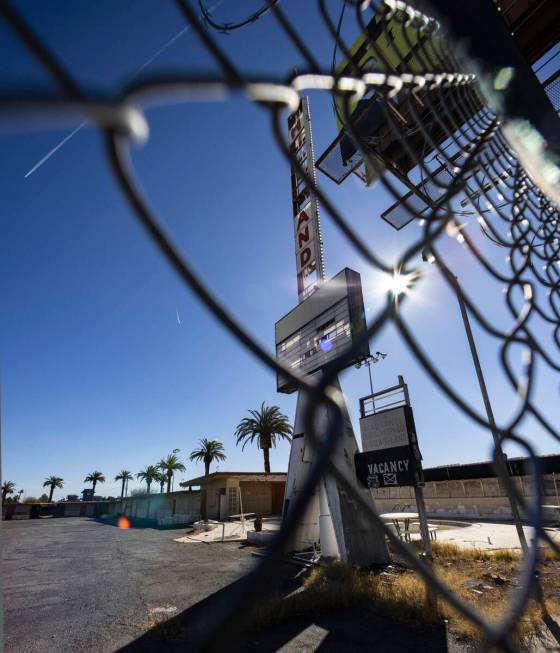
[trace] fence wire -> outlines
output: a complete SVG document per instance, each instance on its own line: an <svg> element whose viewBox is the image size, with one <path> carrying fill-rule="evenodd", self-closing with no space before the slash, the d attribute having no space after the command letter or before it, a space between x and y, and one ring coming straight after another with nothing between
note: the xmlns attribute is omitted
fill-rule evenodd
<svg viewBox="0 0 560 653"><path fill-rule="evenodd" d="M204 650L222 650L243 627L239 604L245 613L274 589L285 544L302 515L321 477L333 475L368 519L383 529L393 548L419 573L429 587L481 630L484 648L516 649L509 636L531 597L541 596L537 578L537 547L544 542L560 555L560 550L543 526L539 459L519 425L530 416L556 441L560 441L559 431L545 416L535 392L537 363L554 372L560 371L559 218L557 204L535 182L535 170L524 167L503 129L508 116L499 115L473 63L450 45L454 39L445 37L445 16L432 17L412 4L396 0L354 2L340 0L337 15L329 15L326 0L317 0L316 20L325 24L337 51L349 61L350 73L340 74L331 66L322 67L306 46L304 39L282 11L278 0L263 0L262 8L238 23L219 23L199 0L206 27L188 0L175 0L180 12L221 70L220 74L204 76L189 73L146 79L123 88L117 100L108 100L82 88L10 3L0 3L4 19L59 86L59 94L5 90L0 97L0 113L4 122L41 121L85 116L104 133L108 161L115 178L143 229L169 264L205 307L252 355L307 394L306 432L314 446L315 458L303 489L256 569L233 588L204 637ZM415 220L419 213L390 178L376 153L377 142L362 135L351 109L368 92L377 103L393 139L424 180L430 179L429 208L422 213L422 226L413 245L402 252L396 269L409 276L412 289L424 274L414 261L425 251L452 290L457 282L441 251L441 241L450 234L459 240L490 277L504 286L504 302L514 325L505 332L461 286L464 302L479 328L500 342L500 358L505 376L519 400L511 421L497 425L500 443L515 442L528 453L533 490L530 502L522 497L498 465L497 474L536 532L519 569L519 586L511 595L509 608L501 623L492 623L452 592L410 546L400 540L382 523L373 504L354 491L354 482L333 456L343 419L342 400L332 381L348 365L362 342L329 364L316 384L281 365L251 337L245 328L204 284L159 221L137 181L129 157L129 144L148 138L148 125L141 108L177 95L186 100L244 95L269 114L271 128L280 151L296 168L335 225L372 268L392 275L395 268L367 243L291 154L285 134L286 111L296 111L302 94L315 89L330 93L345 132L359 151L368 175L376 179ZM290 40L308 67L286 79L248 76L238 69L212 30L225 32L246 27L266 15L278 25L278 37ZM398 330L402 341L436 385L461 412L477 424L490 430L489 420L466 401L431 360L402 315L407 296L390 297L371 323L364 338L370 340L391 322ZM365 36L374 55L366 70L352 63L350 47L341 36L340 23L343 10ZM481 248L460 223L464 215L476 215L482 233L506 254L508 273L498 270L486 248ZM328 404L335 416L327 433L315 433L316 411ZM433 177L425 152L430 151L447 173ZM512 352L523 347L523 371L519 373L512 363ZM550 342L546 342L534 324L537 317L550 329ZM375 38L367 27L373 17L378 29ZM387 38L388 49L379 48L378 34Z"/></svg>

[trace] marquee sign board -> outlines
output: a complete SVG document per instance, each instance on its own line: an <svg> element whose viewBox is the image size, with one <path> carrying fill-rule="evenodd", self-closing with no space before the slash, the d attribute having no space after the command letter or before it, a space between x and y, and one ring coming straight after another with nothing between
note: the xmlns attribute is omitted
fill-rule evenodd
<svg viewBox="0 0 560 653"><path fill-rule="evenodd" d="M363 452L355 455L356 472L360 480L366 487L373 488L396 486L417 485L423 483L420 452L418 446L412 408L408 405L404 405L372 414L360 419Z"/></svg>
<svg viewBox="0 0 560 653"><path fill-rule="evenodd" d="M324 284L289 313L276 323L275 334L277 360L301 374L309 375L321 369L327 364L352 346L358 337L364 334L367 329L364 310L360 274L348 268L344 269ZM298 389L280 374L277 379L277 391L285 393L291 393ZM366 341L357 353L355 359L369 355L369 346Z"/></svg>
<svg viewBox="0 0 560 653"><path fill-rule="evenodd" d="M464 86L449 84L437 99L426 89L417 88L411 93L404 89L380 101L379 89L369 87L358 101L341 94L336 94L334 100L338 135L319 157L316 167L339 185L353 172L368 185L376 181L379 175L375 166L368 165L364 159L363 149L377 162L380 170L386 169L411 189L409 174L416 166L419 160L426 157L483 107L476 94L469 95L469 102L465 101ZM409 8L403 3L392 11L388 19L386 3L381 2L365 29L346 52L351 57L341 61L337 67L337 76L362 76L366 74L384 72L389 75L437 73L442 72L436 63L441 59L441 52L446 50L445 37L437 22L426 15L424 27L420 30L407 13ZM407 135L405 147L392 125L393 119ZM417 126L419 122L430 125L429 139Z"/></svg>
<svg viewBox="0 0 560 653"><path fill-rule="evenodd" d="M304 179L299 173L294 164L291 164L291 178L297 278L299 300L303 301L319 287L324 279L323 249L318 204L316 196L311 192ZM290 150L315 186L315 170L309 105L307 97L303 97L299 107L288 119Z"/></svg>
<svg viewBox="0 0 560 653"><path fill-rule="evenodd" d="M369 451L355 455L356 473L361 483L365 486L372 489L386 487L411 486L416 484L417 480L416 475L417 465L410 446L406 445L375 451Z"/></svg>

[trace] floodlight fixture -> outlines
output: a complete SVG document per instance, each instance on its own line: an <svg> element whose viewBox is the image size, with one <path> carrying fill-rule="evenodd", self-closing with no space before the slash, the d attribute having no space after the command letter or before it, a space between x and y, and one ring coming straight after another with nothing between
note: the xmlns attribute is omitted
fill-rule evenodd
<svg viewBox="0 0 560 653"><path fill-rule="evenodd" d="M422 260L425 262L432 264L436 261L436 258L432 251L428 248L424 248L422 251Z"/></svg>
<svg viewBox="0 0 560 653"><path fill-rule="evenodd" d="M376 350L375 354L365 355L356 361L354 365L356 369L360 369L363 365L367 366L369 375L371 396L374 394L373 387L373 382L371 370L371 365L377 363L381 360L386 358L388 354Z"/></svg>

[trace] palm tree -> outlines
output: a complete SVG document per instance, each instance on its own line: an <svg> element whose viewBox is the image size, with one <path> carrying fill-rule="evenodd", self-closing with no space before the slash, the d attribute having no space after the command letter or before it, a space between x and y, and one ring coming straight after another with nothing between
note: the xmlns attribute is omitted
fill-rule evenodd
<svg viewBox="0 0 560 653"><path fill-rule="evenodd" d="M199 441L200 447L192 451L190 455L190 461L200 461L204 462L205 468L205 476L208 476L211 463L215 460L224 461L226 458L223 445L221 442L214 440L208 440L207 438L203 438Z"/></svg>
<svg viewBox="0 0 560 653"><path fill-rule="evenodd" d="M203 461L205 466L205 477L209 476L210 465L213 460L218 460L222 461L226 459L222 442L211 440L204 438L199 441L200 447L191 452L190 457L190 461ZM201 494L201 519L207 521L207 489L203 486Z"/></svg>
<svg viewBox="0 0 560 653"><path fill-rule="evenodd" d="M133 476L131 472L127 470L121 470L115 477L115 481L122 481L121 490L121 502L124 496L125 490L125 485L129 480L133 480Z"/></svg>
<svg viewBox="0 0 560 653"><path fill-rule="evenodd" d="M55 488L63 488L63 478L55 476L51 476L46 478L44 484L43 482L43 487L50 487L50 491L48 501L50 504L52 501L53 493Z"/></svg>
<svg viewBox="0 0 560 653"><path fill-rule="evenodd" d="M160 494L163 493L166 478L164 473L161 470L161 466L160 468L161 460L160 463L159 463L155 465L157 472L157 477L153 478L155 482L159 483L160 487Z"/></svg>
<svg viewBox="0 0 560 653"><path fill-rule="evenodd" d="M13 494L16 485L14 482L10 481L5 481L2 485L2 502L3 504L8 494Z"/></svg>
<svg viewBox="0 0 560 653"><path fill-rule="evenodd" d="M91 482L93 487L93 496L95 496L95 490L97 483L104 483L106 479L105 478L102 472L96 470L89 474L85 477L84 482Z"/></svg>
<svg viewBox="0 0 560 653"><path fill-rule="evenodd" d="M171 490L171 481L175 471L185 471L186 469L185 465L180 462L176 454L172 453L167 456L166 458L161 460L157 465L158 469L163 473L164 477L167 482L167 492L169 493Z"/></svg>
<svg viewBox="0 0 560 653"><path fill-rule="evenodd" d="M167 478L166 474L165 459L162 458L156 465L159 473L159 477L158 481L160 484L160 493L163 493L165 484Z"/></svg>
<svg viewBox="0 0 560 653"><path fill-rule="evenodd" d="M244 418L238 425L235 434L237 438L237 445L243 442L242 451L248 442L252 443L256 438L259 447L263 452L265 473L270 473L270 468L269 451L272 446L276 446L277 438L285 439L291 441L292 429L286 416L282 414L278 406L266 406L263 401L260 410L249 410L250 417Z"/></svg>
<svg viewBox="0 0 560 653"><path fill-rule="evenodd" d="M162 487L165 479L162 479L160 473L156 465L148 465L145 469L141 471L136 475L138 479L141 479L146 482L147 486L147 493L150 494L150 486L153 481L160 482Z"/></svg>

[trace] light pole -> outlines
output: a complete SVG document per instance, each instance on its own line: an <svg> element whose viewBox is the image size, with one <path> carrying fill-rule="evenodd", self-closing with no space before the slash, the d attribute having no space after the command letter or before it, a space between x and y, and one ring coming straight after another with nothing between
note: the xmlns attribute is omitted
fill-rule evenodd
<svg viewBox="0 0 560 653"><path fill-rule="evenodd" d="M459 305L464 327L484 404L497 455L497 463L499 471L503 476L509 476L509 472L506 455L503 451L501 444L501 439L497 429L477 351L461 287L456 276L448 271L447 277L453 286ZM516 499L506 486L508 497L522 550L527 551L527 544ZM433 253L428 249L423 249L422 258L425 262L434 263L436 259Z"/></svg>
<svg viewBox="0 0 560 653"><path fill-rule="evenodd" d="M371 367L372 365L377 363L381 360L386 358L387 354L378 351L373 355L365 356L361 359L355 363L356 369L360 369L362 365L366 365L368 369L369 378L370 384L370 389L372 397L374 393L373 387ZM375 413L375 406L374 411Z"/></svg>

